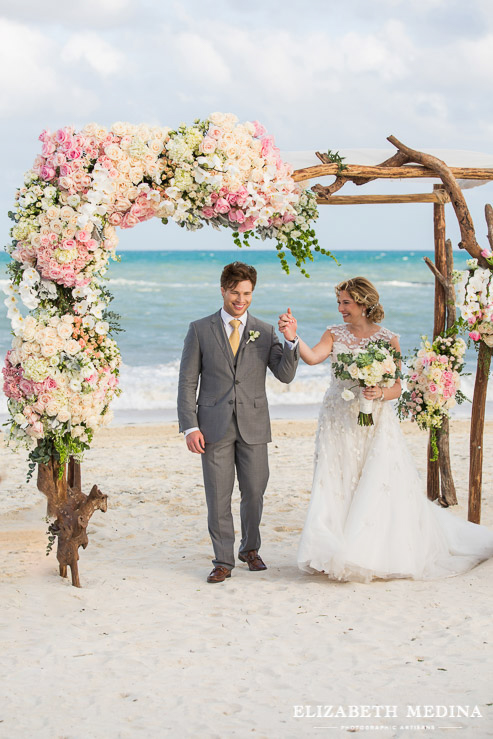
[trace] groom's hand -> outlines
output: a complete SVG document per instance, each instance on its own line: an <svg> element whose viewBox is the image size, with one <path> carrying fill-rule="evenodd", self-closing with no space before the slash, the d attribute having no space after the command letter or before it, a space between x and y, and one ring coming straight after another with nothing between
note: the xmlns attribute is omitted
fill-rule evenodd
<svg viewBox="0 0 493 739"><path fill-rule="evenodd" d="M288 308L286 313L281 314L279 317L279 321L278 323L280 332L283 333L285 339L289 341L293 341L296 337L297 329L297 322L296 318L292 315L290 307Z"/></svg>
<svg viewBox="0 0 493 739"><path fill-rule="evenodd" d="M201 454L205 452L205 442L203 434L199 429L190 433L186 437L186 441L188 449L192 452Z"/></svg>

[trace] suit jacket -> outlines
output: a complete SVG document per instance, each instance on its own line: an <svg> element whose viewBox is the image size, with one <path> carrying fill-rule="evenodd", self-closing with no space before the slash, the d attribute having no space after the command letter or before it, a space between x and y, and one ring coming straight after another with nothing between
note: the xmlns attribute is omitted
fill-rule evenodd
<svg viewBox="0 0 493 739"><path fill-rule="evenodd" d="M178 395L178 414L180 431L199 426L207 443L217 442L226 434L233 413L235 412L240 433L247 444L265 443L271 441L270 420L265 385L267 367L281 382L290 383L295 375L299 357L298 346L293 349L281 344L272 326L248 314L247 320L236 357L234 357L221 317L221 311L191 323L184 344L180 368ZM259 337L254 341L248 341L250 331L259 331ZM200 388L197 396L200 379Z"/></svg>

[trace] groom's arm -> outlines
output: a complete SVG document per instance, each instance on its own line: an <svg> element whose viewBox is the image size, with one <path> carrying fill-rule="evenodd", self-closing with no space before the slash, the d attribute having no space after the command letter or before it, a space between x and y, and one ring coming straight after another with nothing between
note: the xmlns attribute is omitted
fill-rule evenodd
<svg viewBox="0 0 493 739"><path fill-rule="evenodd" d="M284 383L288 384L294 379L299 359L299 350L297 341L291 341L281 344L272 326L271 347L268 363L269 368L277 379Z"/></svg>
<svg viewBox="0 0 493 739"><path fill-rule="evenodd" d="M177 403L178 409L179 431L183 432L189 429L198 428L198 422L196 404L197 388L201 370L201 354L200 345L194 324L191 323L184 344L180 366L178 389L178 399Z"/></svg>

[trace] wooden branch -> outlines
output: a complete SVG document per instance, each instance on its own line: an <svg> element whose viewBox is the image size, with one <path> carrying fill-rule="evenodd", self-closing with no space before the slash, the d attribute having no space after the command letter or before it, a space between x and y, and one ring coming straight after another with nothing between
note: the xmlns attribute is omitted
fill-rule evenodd
<svg viewBox="0 0 493 739"><path fill-rule="evenodd" d="M67 577L67 567L70 566L71 571L72 585L80 588L80 582L78 570L78 562L79 558L78 551L79 547L86 548L88 544L87 525L95 510L106 512L107 508L107 495L102 494L98 487L94 485L89 495L87 496L77 491L74 496L69 496L69 500L66 505L61 508L51 530L58 538L57 554L60 576Z"/></svg>
<svg viewBox="0 0 493 739"><path fill-rule="evenodd" d="M333 183L328 186L323 186L318 184L311 188L313 192L321 198L329 198L332 194L332 193L336 192L342 188L349 178L341 176L337 176Z"/></svg>
<svg viewBox="0 0 493 739"><path fill-rule="evenodd" d="M441 179L437 172L429 167L411 165L407 165L385 168L379 165L347 165L343 176L351 180L360 179L397 179L424 178ZM294 171L292 176L295 181L300 182L305 180L316 179L323 176L335 176L340 175L338 165L334 164L322 164L300 169ZM456 179L480 180L493 180L493 168L459 168L453 167L449 169Z"/></svg>
<svg viewBox="0 0 493 739"><path fill-rule="evenodd" d="M441 491L439 502L443 507L448 507L452 505L457 505L457 499L456 490L453 478L450 457L449 436L450 438L449 425L449 418L445 415L442 420L442 426L437 432L437 444L439 452L440 487Z"/></svg>
<svg viewBox="0 0 493 739"><path fill-rule="evenodd" d="M481 255L481 248L476 240L473 222L465 199L455 178L463 176L456 174L457 170L451 169L441 160L431 155L409 148L393 136L389 136L387 140L399 150L408 155L409 159L422 165L435 172L442 181L445 188L449 195L459 223L462 241L460 246L468 251L472 257L477 258L481 266L488 268L486 261Z"/></svg>
<svg viewBox="0 0 493 739"><path fill-rule="evenodd" d="M471 415L470 450L468 520L480 524L481 510L482 476L483 450L483 438L485 414L485 407L488 381L492 350L481 340L479 346L475 383Z"/></svg>
<svg viewBox="0 0 493 739"><path fill-rule="evenodd" d="M81 545L85 549L89 543L86 531L89 520L95 510L107 511L107 495L103 495L95 484L88 497L83 493L81 487L81 472L79 463L70 457L67 473L67 465L63 465L62 476L59 475L60 465L52 456L48 465L38 464L38 476L37 483L38 489L47 496L48 504L48 517L56 516L55 521L49 526L49 531L58 537L57 556L60 574L63 578L67 576L67 567L70 566L73 586L80 587L80 582L78 570L78 550Z"/></svg>
<svg viewBox="0 0 493 739"><path fill-rule="evenodd" d="M447 203L451 201L445 190L438 190L433 193L421 193L398 195L363 195L331 196L325 197L327 189L319 185L315 185L312 189L316 194L321 193L321 196L317 198L317 203L326 205L367 204L389 204L412 203Z"/></svg>
<svg viewBox="0 0 493 739"><path fill-rule="evenodd" d="M493 207L489 204L485 204L485 217L487 225L487 235L491 250L493 250Z"/></svg>
<svg viewBox="0 0 493 739"><path fill-rule="evenodd" d="M424 257L423 259L434 275L436 279L440 282L445 289L447 286L447 280L439 271L434 264L428 257Z"/></svg>
<svg viewBox="0 0 493 739"><path fill-rule="evenodd" d="M342 188L346 182L350 181L359 186L367 183L376 178L373 177L351 177L338 171L335 181L328 186L316 185L311 189L322 198L330 198L336 192ZM394 153L394 155L377 166L385 168L400 166L408 161L408 157L400 152ZM323 164L328 165L333 164L328 154L322 153L317 151L316 156ZM347 165L343 171L346 173L347 169Z"/></svg>
<svg viewBox="0 0 493 739"><path fill-rule="evenodd" d="M456 323L456 296L455 285L453 281L453 268L454 264L452 243L450 239L447 239L445 243L446 255L447 277L446 295L447 303L447 315L446 328L449 329Z"/></svg>

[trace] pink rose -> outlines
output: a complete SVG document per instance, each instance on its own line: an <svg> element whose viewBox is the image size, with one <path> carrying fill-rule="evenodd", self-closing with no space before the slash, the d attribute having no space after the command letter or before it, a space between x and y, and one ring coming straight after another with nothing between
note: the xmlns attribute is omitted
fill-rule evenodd
<svg viewBox="0 0 493 739"><path fill-rule="evenodd" d="M50 131L45 129L41 133L38 137L39 140L43 142L50 138Z"/></svg>
<svg viewBox="0 0 493 739"><path fill-rule="evenodd" d="M229 193L226 195L226 199L228 203L232 206L236 204L237 200L237 194L235 193Z"/></svg>
<svg viewBox="0 0 493 739"><path fill-rule="evenodd" d="M139 219L130 213L128 213L123 216L123 218L121 222L121 228L125 228L124 229L133 227L139 223Z"/></svg>
<svg viewBox="0 0 493 739"><path fill-rule="evenodd" d="M109 217L109 223L114 226L119 226L122 220L122 213L117 212L113 212Z"/></svg>
<svg viewBox="0 0 493 739"><path fill-rule="evenodd" d="M208 132L207 131L207 136L212 138L216 140L220 139L222 135L222 130L217 126L212 125L211 127L210 125Z"/></svg>
<svg viewBox="0 0 493 739"><path fill-rule="evenodd" d="M251 216L247 218L245 222L241 224L238 228L238 231L241 233L252 230L254 227L255 222L253 217Z"/></svg>
<svg viewBox="0 0 493 739"><path fill-rule="evenodd" d="M60 167L60 176L63 177L67 177L71 175L73 171L73 167L69 164L61 164Z"/></svg>
<svg viewBox="0 0 493 739"><path fill-rule="evenodd" d="M236 221L241 224L245 222L246 218L244 211L240 210L242 209L237 209L236 212Z"/></svg>
<svg viewBox="0 0 493 739"><path fill-rule="evenodd" d="M87 231L83 230L81 230L76 233L76 239L81 242L83 243L88 241L90 237L90 235Z"/></svg>
<svg viewBox="0 0 493 739"><path fill-rule="evenodd" d="M71 159L75 160L79 159L82 155L82 153L81 149L77 148L71 148L68 152L67 156Z"/></svg>
<svg viewBox="0 0 493 739"><path fill-rule="evenodd" d="M131 214L139 220L145 216L145 211L141 204L135 203L131 206L130 213Z"/></svg>
<svg viewBox="0 0 493 739"><path fill-rule="evenodd" d="M75 240L73 239L66 239L61 242L60 247L60 248L64 249L69 250L76 248L77 245Z"/></svg>
<svg viewBox="0 0 493 739"><path fill-rule="evenodd" d="M429 387L429 391L432 393L436 393L437 391L437 385L434 383L430 383Z"/></svg>
<svg viewBox="0 0 493 739"><path fill-rule="evenodd" d="M33 383L29 380L22 378L19 383L19 388L25 397L32 395L34 390Z"/></svg>
<svg viewBox="0 0 493 739"><path fill-rule="evenodd" d="M44 180L48 181L54 178L56 174L55 169L51 168L53 167L44 166L41 169L40 177Z"/></svg>
<svg viewBox="0 0 493 739"><path fill-rule="evenodd" d="M476 330L474 331L469 332L469 337L474 341L479 341L481 338L480 332Z"/></svg>
<svg viewBox="0 0 493 739"><path fill-rule="evenodd" d="M199 148L199 152L206 154L211 154L215 151L216 147L216 141L214 137L209 136L205 136L200 143Z"/></svg>
<svg viewBox="0 0 493 739"><path fill-rule="evenodd" d="M45 390L53 390L57 388L57 384L56 382L53 378L49 377L44 381L44 384Z"/></svg>
<svg viewBox="0 0 493 739"><path fill-rule="evenodd" d="M54 144L51 140L48 140L44 142L42 149L42 153L44 157L48 157L49 156L55 152L56 148Z"/></svg>
<svg viewBox="0 0 493 739"><path fill-rule="evenodd" d="M263 157L267 156L274 151L274 140L272 136L266 136L262 139L261 154Z"/></svg>
<svg viewBox="0 0 493 739"><path fill-rule="evenodd" d="M203 208L201 212L204 217L208 219L212 218L215 216L215 212L213 208L209 206L207 206Z"/></svg>
<svg viewBox="0 0 493 739"><path fill-rule="evenodd" d="M223 197L219 197L215 204L215 210L217 213L224 214L228 213L230 209L230 206L227 200Z"/></svg>
<svg viewBox="0 0 493 739"><path fill-rule="evenodd" d="M55 138L57 142L61 144L65 142L68 136L66 131L63 129L58 129L55 133Z"/></svg>
<svg viewBox="0 0 493 739"><path fill-rule="evenodd" d="M33 438L42 438L43 436L43 426L41 422L40 421L36 421L31 427L26 429L26 433Z"/></svg>
<svg viewBox="0 0 493 739"><path fill-rule="evenodd" d="M85 245L88 251L95 251L98 247L98 242L94 239L89 239L86 243Z"/></svg>
<svg viewBox="0 0 493 739"><path fill-rule="evenodd" d="M257 121L252 122L255 128L255 131L254 136L258 138L262 137L266 134L266 130L264 126Z"/></svg>

